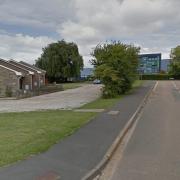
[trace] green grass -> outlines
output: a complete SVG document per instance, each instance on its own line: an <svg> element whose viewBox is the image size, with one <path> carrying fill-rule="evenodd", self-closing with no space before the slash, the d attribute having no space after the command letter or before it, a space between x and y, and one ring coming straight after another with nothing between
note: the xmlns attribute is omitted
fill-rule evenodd
<svg viewBox="0 0 180 180"><path fill-rule="evenodd" d="M32 155L40 153L45 151L49 148L54 144L58 142L64 138L70 135L85 124L90 120L95 117L97 113L93 113L85 112L87 113L68 111L46 111L34 112L12 113L1 113L0 116L0 166L3 166L26 158ZM116 97L118 98L104 99L100 98L93 102L87 104L82 107L84 109L105 109L111 107L117 103L123 96ZM138 87L142 85L143 81L136 81L133 86L133 89ZM70 83L66 86L73 87L78 86L78 83Z"/></svg>
<svg viewBox="0 0 180 180"><path fill-rule="evenodd" d="M132 87L133 89L136 88L140 87L145 81L141 80L136 80L133 85Z"/></svg>
<svg viewBox="0 0 180 180"><path fill-rule="evenodd" d="M118 96L120 97L106 99L102 98L100 98L94 101L87 104L86 104L79 109L105 109L111 107L115 104L120 100L122 96Z"/></svg>
<svg viewBox="0 0 180 180"><path fill-rule="evenodd" d="M104 99L105 98L100 98L94 101L82 106L80 109L106 109L111 107L117 103L124 95L122 95L114 98ZM132 90L131 90L126 94L130 93L136 88L140 87L142 85L144 81L142 81L138 80L134 82Z"/></svg>
<svg viewBox="0 0 180 180"><path fill-rule="evenodd" d="M6 113L0 114L0 167L23 159L31 155L39 153L45 151L54 144L58 142L67 136L71 135L75 131L94 117L95 117L96 113L81 113L70 111L44 111L40 112L35 112L13 113Z"/></svg>
<svg viewBox="0 0 180 180"><path fill-rule="evenodd" d="M83 86L85 84L87 84L87 82L80 82L76 83L64 83L62 84L63 86L64 91L65 90L69 89L73 89Z"/></svg>

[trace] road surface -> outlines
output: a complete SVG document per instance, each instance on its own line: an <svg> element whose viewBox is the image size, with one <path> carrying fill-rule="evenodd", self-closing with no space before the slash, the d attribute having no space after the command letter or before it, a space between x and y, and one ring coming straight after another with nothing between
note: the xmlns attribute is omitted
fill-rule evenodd
<svg viewBox="0 0 180 180"><path fill-rule="evenodd" d="M63 140L50 148L47 152L26 158L26 159L10 165L7 167L0 167L0 180L58 180L60 176L60 180L80 180L100 162L120 132L137 109L139 105L142 101L151 88L154 86L154 82L149 81L144 83L141 87L137 88L130 92L127 96L123 96L119 102L113 107L101 113L88 123L70 136L67 137ZM119 114L108 113L111 112L115 112L119 111Z"/></svg>
<svg viewBox="0 0 180 180"><path fill-rule="evenodd" d="M97 85L89 84L90 85L85 85L81 87L75 89L71 89L64 91L48 94L19 100L0 100L0 112L13 112L32 111L40 110L55 109L68 109L77 108L87 103L96 99L101 96L101 92L100 90L102 86L101 85Z"/></svg>
<svg viewBox="0 0 180 180"><path fill-rule="evenodd" d="M136 127L123 153L121 148L118 149L113 158L105 170L101 179L106 180L180 180L180 82L176 81L159 81L152 94L140 118L137 123Z"/></svg>

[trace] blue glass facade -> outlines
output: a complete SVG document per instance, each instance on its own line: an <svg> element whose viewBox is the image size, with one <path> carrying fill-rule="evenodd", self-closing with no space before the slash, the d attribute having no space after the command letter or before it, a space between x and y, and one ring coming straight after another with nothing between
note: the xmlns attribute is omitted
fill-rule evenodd
<svg viewBox="0 0 180 180"><path fill-rule="evenodd" d="M160 53L158 54L145 54L139 55L139 66L138 70L140 74L158 74L160 72L161 64L161 55Z"/></svg>
<svg viewBox="0 0 180 180"><path fill-rule="evenodd" d="M171 61L173 60L169 59L163 59L161 62L161 71L168 72L170 67Z"/></svg>

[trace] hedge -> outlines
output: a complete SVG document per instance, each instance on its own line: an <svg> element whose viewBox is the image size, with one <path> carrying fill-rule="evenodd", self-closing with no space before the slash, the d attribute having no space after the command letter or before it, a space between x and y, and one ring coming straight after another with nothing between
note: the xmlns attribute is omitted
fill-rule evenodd
<svg viewBox="0 0 180 180"><path fill-rule="evenodd" d="M140 75L140 79L143 80L169 80L173 78L176 79L180 79L180 75L179 77L177 76L175 76L167 74L153 74L151 75Z"/></svg>

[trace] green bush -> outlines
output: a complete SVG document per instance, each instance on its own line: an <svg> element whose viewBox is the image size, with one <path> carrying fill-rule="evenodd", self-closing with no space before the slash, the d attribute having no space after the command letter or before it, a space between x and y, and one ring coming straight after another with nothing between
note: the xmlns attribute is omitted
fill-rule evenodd
<svg viewBox="0 0 180 180"><path fill-rule="evenodd" d="M170 80L168 79L173 78L173 76L168 74L154 74L150 75L144 75L140 76L140 79L145 80Z"/></svg>
<svg viewBox="0 0 180 180"><path fill-rule="evenodd" d="M103 45L98 45L94 50L92 54L93 58L91 62L95 67L95 74L96 78L100 79L104 85L103 90L103 97L107 98L111 98L125 93L126 92L131 88L133 83L136 78L138 63L138 54L140 49L131 45L121 44L123 43L118 42L114 42L112 43L107 43Z"/></svg>

